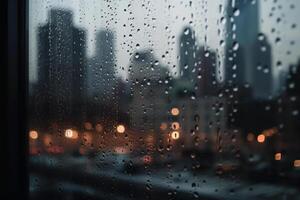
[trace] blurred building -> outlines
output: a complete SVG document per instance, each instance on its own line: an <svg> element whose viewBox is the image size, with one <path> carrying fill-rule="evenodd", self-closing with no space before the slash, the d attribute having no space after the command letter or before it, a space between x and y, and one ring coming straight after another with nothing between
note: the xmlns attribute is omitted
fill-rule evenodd
<svg viewBox="0 0 300 200"><path fill-rule="evenodd" d="M298 156L300 151L299 143L300 139L300 135L298 133L300 126L299 122L300 118L300 60L298 60L298 63L290 66L289 73L286 79L286 90L281 97L282 97L281 102L280 102L282 106L279 113L278 118L280 125L279 127L284 134L282 134L280 142L282 143L283 148L284 148L291 153L290 156Z"/></svg>
<svg viewBox="0 0 300 200"><path fill-rule="evenodd" d="M249 0L230 0L227 5L226 16L226 63L226 75L227 81L232 81L239 84L243 84L246 82L250 82L252 77L251 69L256 64L253 60L254 56L254 51L253 51L255 42L256 42L259 29L259 7L258 2L254 2Z"/></svg>
<svg viewBox="0 0 300 200"><path fill-rule="evenodd" d="M38 92L35 99L38 105L37 111L41 122L54 122L73 123L81 121L84 116L86 91L86 55L85 50L86 34L84 30L74 26L72 12L67 10L57 9L53 9L49 11L47 24L38 27Z"/></svg>
<svg viewBox="0 0 300 200"><path fill-rule="evenodd" d="M225 53L225 77L227 85L234 85L238 87L244 86L246 84L251 84L253 95L256 98L266 98L273 92L272 85L273 78L271 60L271 48L267 39L264 35L259 33L259 6L260 2L248 0L230 0L227 5L226 16L226 31L225 36L226 40Z"/></svg>
<svg viewBox="0 0 300 200"><path fill-rule="evenodd" d="M114 92L115 92L116 81L115 70L115 44L114 35L112 31L108 30L102 30L97 33L96 40L96 49L94 57L91 58L89 62L88 79L88 86L89 96L93 99L97 101L102 104L108 104L112 103L112 98L115 98Z"/></svg>
<svg viewBox="0 0 300 200"><path fill-rule="evenodd" d="M194 30L190 27L185 27L182 32L180 36L179 42L180 46L179 45L180 63L179 62L180 70L180 77L185 80L193 82L196 80L196 68L199 58L197 55L198 50L197 47Z"/></svg>
<svg viewBox="0 0 300 200"><path fill-rule="evenodd" d="M267 37L263 34L259 34L257 41L256 39L255 48L255 67L251 68L253 69L252 75L253 74L253 91L256 98L265 99L272 95L273 89L273 73L271 60L272 60L271 50L271 46L269 42Z"/></svg>
<svg viewBox="0 0 300 200"><path fill-rule="evenodd" d="M171 117L170 123L177 122L180 124L180 131L182 139L185 143L186 147L189 148L194 147L194 145L200 141L204 143L205 139L206 140L212 139L218 132L226 130L227 126L227 108L226 99L221 97L215 96L194 96L193 86L192 88L191 85L184 85L181 80L175 81L173 92L171 93L171 97L172 101L171 106L179 109L179 115Z"/></svg>
<svg viewBox="0 0 300 200"><path fill-rule="evenodd" d="M180 71L180 77L179 77L181 85L187 85L191 84L192 87L194 87L193 92L197 94L195 95L206 96L206 95L211 96L216 95L216 91L218 86L217 78L216 77L217 61L215 52L209 50L203 46L198 45L195 36L194 30L190 27L185 27L180 36L179 45L180 63L179 61Z"/></svg>
<svg viewBox="0 0 300 200"><path fill-rule="evenodd" d="M197 52L197 56L198 60L196 67L195 66L197 73L197 77L195 77L197 95L202 97L207 96L216 96L217 94L217 90L219 86L216 75L217 64L216 53L212 51L205 50L205 48L204 47L200 47Z"/></svg>
<svg viewBox="0 0 300 200"><path fill-rule="evenodd" d="M171 101L170 105L179 109L180 113L178 116L173 116L169 119L169 123L179 123L180 127L179 131L181 136L181 139L187 148L193 148L200 140L204 143L204 139L212 138L219 130L225 130L226 124L226 108L225 99L217 96L219 85L216 75L217 65L216 53L208 48L197 44L194 31L191 27L185 27L180 36L179 43L180 63L179 61L180 71L180 77L175 80L171 94Z"/></svg>
<svg viewBox="0 0 300 200"><path fill-rule="evenodd" d="M147 133L159 130L160 124L166 119L167 113L167 96L165 92L168 87L168 81L169 73L168 69L160 64L153 54L152 50L147 49L143 51L137 52L131 57L131 61L129 75L130 89L131 94L130 113L130 117L131 123L133 128Z"/></svg>

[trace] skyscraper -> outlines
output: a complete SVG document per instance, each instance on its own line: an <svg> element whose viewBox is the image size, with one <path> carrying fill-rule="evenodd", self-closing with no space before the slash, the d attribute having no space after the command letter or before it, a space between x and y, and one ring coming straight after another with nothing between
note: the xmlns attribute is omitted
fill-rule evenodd
<svg viewBox="0 0 300 200"><path fill-rule="evenodd" d="M227 83L233 83L238 85L242 85L246 83L251 83L253 80L253 76L252 69L255 65L255 61L253 60L255 52L254 48L259 30L259 3L251 0L230 0L227 5L226 16L226 28L225 67L225 78Z"/></svg>
<svg viewBox="0 0 300 200"><path fill-rule="evenodd" d="M213 95L216 91L217 82L216 75L216 56L215 52L207 49L203 46L199 46L196 40L194 30L190 27L185 27L180 37L179 43L180 61L180 74L181 74L180 78L182 83L184 82L192 88L196 89L198 91L193 91L193 93L196 93L201 96L208 95Z"/></svg>
<svg viewBox="0 0 300 200"><path fill-rule="evenodd" d="M273 80L271 58L272 60L271 50L271 46L269 42L268 41L268 37L263 34L259 34L258 38L256 42L254 52L255 52L253 60L256 62L252 69L253 79L253 84L252 82L255 97L257 98L266 99L271 95L272 95L273 89Z"/></svg>
<svg viewBox="0 0 300 200"><path fill-rule="evenodd" d="M180 64L179 62L180 70L180 74L182 79L192 81L194 80L196 76L197 55L197 48L195 36L193 29L189 27L185 27L182 32L180 36L179 42L180 42L179 50L180 56Z"/></svg>
<svg viewBox="0 0 300 200"><path fill-rule="evenodd" d="M217 64L216 53L212 51L205 50L205 48L201 46L197 52L197 57L199 61L197 62L196 69L197 78L196 80L196 84L198 87L198 95L202 97L205 96L212 96L216 95L218 84L216 76L216 66Z"/></svg>
<svg viewBox="0 0 300 200"><path fill-rule="evenodd" d="M227 84L236 85L240 87L249 83L252 89L253 97L258 98L266 98L270 95L272 95L272 85L273 79L271 59L271 47L265 35L259 32L259 1L243 0L230 0L227 5L226 22L226 57L225 55L226 63L225 75Z"/></svg>
<svg viewBox="0 0 300 200"><path fill-rule="evenodd" d="M96 40L96 47L95 56L90 60L89 69L89 91L90 95L95 96L103 103L111 103L111 98L114 97L113 90L116 84L115 67L115 54L114 35L112 31L108 30L102 30L97 33Z"/></svg>
<svg viewBox="0 0 300 200"><path fill-rule="evenodd" d="M49 11L48 23L38 28L38 74L39 96L41 103L39 109L41 112L41 116L50 121L71 122L69 123L79 122L83 116L85 92L86 91L85 82L86 75L85 62L86 57L85 52L85 30L73 26L72 15L71 11L59 9L53 9Z"/></svg>

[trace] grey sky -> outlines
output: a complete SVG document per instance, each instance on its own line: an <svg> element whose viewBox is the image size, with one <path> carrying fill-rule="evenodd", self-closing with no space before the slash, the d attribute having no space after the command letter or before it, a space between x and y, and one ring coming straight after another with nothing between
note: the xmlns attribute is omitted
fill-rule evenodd
<svg viewBox="0 0 300 200"><path fill-rule="evenodd" d="M197 39L200 44L204 45L204 36L208 37L206 45L219 52L222 57L223 48L219 46L219 42L222 38L222 34L218 36L218 29L224 31L223 25L219 23L219 19L225 14L219 12L221 4L224 10L227 0L202 0L192 1L191 5L188 0L114 0L109 1L109 2L102 0L29 0L29 47L30 81L36 81L36 61L37 55L36 42L36 28L40 25L46 23L47 15L47 11L52 8L67 8L73 10L75 26L87 29L87 41L88 57L93 56L95 34L98 30L107 28L115 31L116 35L116 54L119 75L125 78L127 73L127 68L129 64L129 54L137 50L136 44L139 44L140 49L147 48L152 48L157 58L164 64L168 65L175 76L177 71L178 63L177 57L178 53L178 37L184 26L192 22L192 26L196 33ZM273 64L280 60L284 66L296 62L300 54L300 30L297 23L300 10L300 1L296 0L279 0L275 4L273 0L256 0L260 5L260 29L269 37L273 50ZM275 67L274 73L276 77L280 72L280 68ZM282 40L276 45L275 41L278 36ZM291 28L292 24L296 24L296 28ZM166 55L165 60L161 56ZM271 28L276 28L273 32ZM165 54L166 50L170 53ZM128 36L132 33L132 37Z"/></svg>

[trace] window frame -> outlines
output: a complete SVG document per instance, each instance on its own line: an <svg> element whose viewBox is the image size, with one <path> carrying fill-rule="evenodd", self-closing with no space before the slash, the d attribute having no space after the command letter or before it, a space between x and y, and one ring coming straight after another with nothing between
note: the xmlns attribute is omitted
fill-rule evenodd
<svg viewBox="0 0 300 200"><path fill-rule="evenodd" d="M28 87L28 22L28 1L24 0L4 0L2 7L2 13L4 28L3 46L5 50L4 57L2 61L5 69L3 81L5 81L4 87L6 92L3 96L6 102L5 109L5 129L2 133L2 139L3 155L2 159L3 167L2 172L4 176L2 177L3 185L1 193L1 199L29 199L28 157L28 136L27 119Z"/></svg>

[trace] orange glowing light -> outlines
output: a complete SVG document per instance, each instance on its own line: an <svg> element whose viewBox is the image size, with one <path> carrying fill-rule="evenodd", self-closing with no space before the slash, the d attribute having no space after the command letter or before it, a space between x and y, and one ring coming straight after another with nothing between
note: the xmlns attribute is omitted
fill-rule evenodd
<svg viewBox="0 0 300 200"><path fill-rule="evenodd" d="M65 132L65 137L71 139L77 139L78 137L78 132L74 130L70 129L67 129Z"/></svg>
<svg viewBox="0 0 300 200"><path fill-rule="evenodd" d="M120 133L124 133L125 131L125 126L123 125L118 125L117 128L117 132Z"/></svg>
<svg viewBox="0 0 300 200"><path fill-rule="evenodd" d="M73 131L72 139L77 139L78 137L78 132L77 131Z"/></svg>
<svg viewBox="0 0 300 200"><path fill-rule="evenodd" d="M171 109L171 113L174 117L175 116L179 115L180 112L178 108L175 107Z"/></svg>
<svg viewBox="0 0 300 200"><path fill-rule="evenodd" d="M173 122L171 126L173 130L178 130L180 128L180 124L177 122Z"/></svg>
<svg viewBox="0 0 300 200"><path fill-rule="evenodd" d="M300 160L294 160L294 167L296 168L300 168Z"/></svg>
<svg viewBox="0 0 300 200"><path fill-rule="evenodd" d="M281 153L277 153L274 155L274 159L277 161L280 161L282 158L282 154Z"/></svg>
<svg viewBox="0 0 300 200"><path fill-rule="evenodd" d="M29 132L29 134L30 138L34 140L38 139L38 132L33 130Z"/></svg>
<svg viewBox="0 0 300 200"><path fill-rule="evenodd" d="M71 129L67 129L65 132L65 137L68 138L72 138L73 136L73 130Z"/></svg>
<svg viewBox="0 0 300 200"><path fill-rule="evenodd" d="M257 141L260 143L264 143L265 141L265 135L261 134L257 136Z"/></svg>
<svg viewBox="0 0 300 200"><path fill-rule="evenodd" d="M176 140L179 139L180 135L181 134L177 131L173 131L171 134L172 139Z"/></svg>

